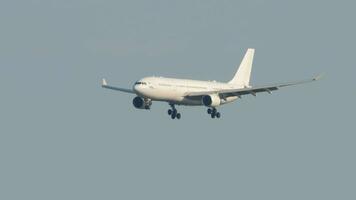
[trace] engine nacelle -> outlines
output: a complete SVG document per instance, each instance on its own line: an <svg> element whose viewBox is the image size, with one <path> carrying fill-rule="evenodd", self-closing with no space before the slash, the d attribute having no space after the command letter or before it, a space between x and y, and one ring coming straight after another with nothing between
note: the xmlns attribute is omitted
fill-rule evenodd
<svg viewBox="0 0 356 200"><path fill-rule="evenodd" d="M202 97L202 101L203 105L204 105L208 107L215 107L220 105L221 104L221 100L219 96L219 95L214 94L212 95L206 95Z"/></svg>
<svg viewBox="0 0 356 200"><path fill-rule="evenodd" d="M152 101L148 99L149 100L146 100L140 97L135 97L133 100L133 104L135 108L140 109L150 109L151 104L152 106Z"/></svg>

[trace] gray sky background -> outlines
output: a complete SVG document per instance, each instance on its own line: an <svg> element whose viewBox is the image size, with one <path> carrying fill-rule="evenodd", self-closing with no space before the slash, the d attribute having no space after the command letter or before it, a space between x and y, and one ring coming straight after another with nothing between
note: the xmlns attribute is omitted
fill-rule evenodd
<svg viewBox="0 0 356 200"><path fill-rule="evenodd" d="M275 1L260 0L240 1L212 0L149 1L113 0L105 1L83 0L1 0L0 8L0 199L201 199L356 199L355 122L355 34L356 4L351 1ZM256 48L252 83L259 84L304 79L324 72L324 79L316 83L280 90L272 95L261 94L256 97L248 97L220 108L223 116L221 120L211 120L203 107L179 107L183 117L180 121L172 121L166 113L168 105L164 103L154 103L151 111L135 110L131 103L133 96L102 89L99 82L103 76L117 86L130 87L134 81L145 76L155 75L210 80L227 81L232 77L245 52L248 47Z"/></svg>

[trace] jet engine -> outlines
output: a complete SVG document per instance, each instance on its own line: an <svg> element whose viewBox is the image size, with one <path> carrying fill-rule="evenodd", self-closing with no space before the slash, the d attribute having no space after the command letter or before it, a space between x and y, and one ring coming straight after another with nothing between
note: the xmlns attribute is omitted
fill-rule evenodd
<svg viewBox="0 0 356 200"><path fill-rule="evenodd" d="M214 94L212 95L206 95L202 97L202 101L203 105L207 106L208 107L215 107L220 105L221 104L221 100L219 96L220 95Z"/></svg>
<svg viewBox="0 0 356 200"><path fill-rule="evenodd" d="M140 97L139 98L138 96L133 99L133 104L135 108L140 109L150 109L151 104L152 106L152 101L148 99L144 99Z"/></svg>

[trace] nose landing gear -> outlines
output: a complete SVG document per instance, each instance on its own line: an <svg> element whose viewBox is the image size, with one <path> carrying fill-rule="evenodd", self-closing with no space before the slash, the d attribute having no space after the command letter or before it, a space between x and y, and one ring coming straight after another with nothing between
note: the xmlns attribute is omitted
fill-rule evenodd
<svg viewBox="0 0 356 200"><path fill-rule="evenodd" d="M177 109L176 109L174 104L170 104L171 108L171 109L168 110L168 115L172 116L171 117L171 119L176 119L174 118L179 119L181 118L181 114L179 113L178 113Z"/></svg>
<svg viewBox="0 0 356 200"><path fill-rule="evenodd" d="M216 118L214 117L219 118L221 117L221 115L217 110L216 108L208 108L207 112L210 116L211 114L211 118Z"/></svg>

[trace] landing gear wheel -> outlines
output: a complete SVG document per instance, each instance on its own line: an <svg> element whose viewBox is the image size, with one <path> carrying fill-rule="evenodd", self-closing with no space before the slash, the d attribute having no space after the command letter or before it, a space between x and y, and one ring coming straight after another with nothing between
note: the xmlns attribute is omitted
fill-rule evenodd
<svg viewBox="0 0 356 200"><path fill-rule="evenodd" d="M210 109L209 107L207 111L208 113L211 117L212 118L220 118L221 116L221 115L217 110L215 107L211 107Z"/></svg>
<svg viewBox="0 0 356 200"><path fill-rule="evenodd" d="M167 113L171 116L171 119L179 119L181 118L181 114L179 113L178 112L176 108L175 109L175 105L170 103L169 105L171 106L171 110L170 108Z"/></svg>
<svg viewBox="0 0 356 200"><path fill-rule="evenodd" d="M172 112L171 119L175 119L176 117L177 116L173 113Z"/></svg>
<svg viewBox="0 0 356 200"><path fill-rule="evenodd" d="M173 110L171 115L172 115L176 116L177 114L177 110Z"/></svg>

